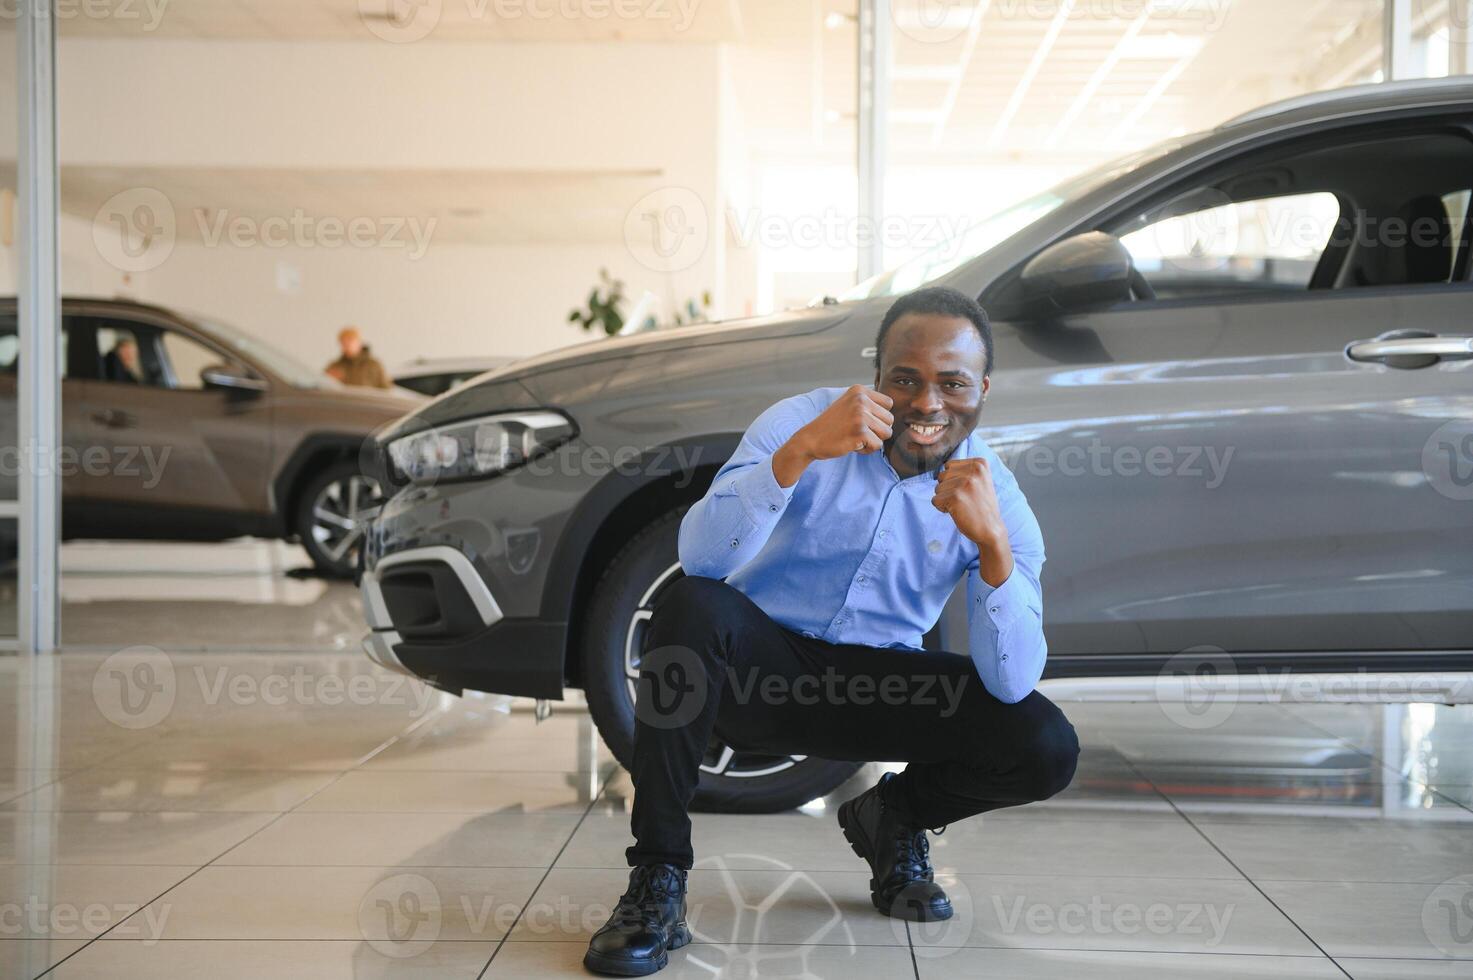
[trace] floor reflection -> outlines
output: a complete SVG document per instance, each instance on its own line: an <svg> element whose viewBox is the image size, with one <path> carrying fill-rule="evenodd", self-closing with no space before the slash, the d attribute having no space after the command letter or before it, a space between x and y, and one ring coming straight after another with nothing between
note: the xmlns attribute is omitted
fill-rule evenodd
<svg viewBox="0 0 1473 980"><path fill-rule="evenodd" d="M62 547L62 634L66 648L117 648L131 644L147 644L165 649L234 650L357 650L364 628L358 592L351 582L317 577L301 548L281 542L242 539L219 544L196 545L140 542L71 542Z"/></svg>

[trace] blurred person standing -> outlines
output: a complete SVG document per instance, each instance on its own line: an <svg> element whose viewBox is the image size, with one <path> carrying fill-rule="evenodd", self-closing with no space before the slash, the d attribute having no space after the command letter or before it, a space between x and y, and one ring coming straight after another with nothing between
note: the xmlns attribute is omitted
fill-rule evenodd
<svg viewBox="0 0 1473 980"><path fill-rule="evenodd" d="M341 356L326 367L325 373L346 385L382 388L387 389L392 383L381 362L372 356L368 347L363 341L361 333L356 327L347 326L338 333L338 339L341 349Z"/></svg>

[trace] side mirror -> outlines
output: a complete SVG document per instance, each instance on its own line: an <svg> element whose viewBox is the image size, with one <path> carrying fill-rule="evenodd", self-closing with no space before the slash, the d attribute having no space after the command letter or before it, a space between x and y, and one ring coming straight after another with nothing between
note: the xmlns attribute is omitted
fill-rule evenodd
<svg viewBox="0 0 1473 980"><path fill-rule="evenodd" d="M206 388L222 389L234 392L248 392L259 393L268 390L269 386L267 382L246 372L243 368L226 365L213 365L203 369L200 376L203 384Z"/></svg>
<svg viewBox="0 0 1473 980"><path fill-rule="evenodd" d="M1096 231L1077 235L1056 243L1038 254L1025 265L1020 276L1023 312L1029 319L1041 319L1130 299L1134 269L1131 255L1119 239L1107 233Z"/></svg>

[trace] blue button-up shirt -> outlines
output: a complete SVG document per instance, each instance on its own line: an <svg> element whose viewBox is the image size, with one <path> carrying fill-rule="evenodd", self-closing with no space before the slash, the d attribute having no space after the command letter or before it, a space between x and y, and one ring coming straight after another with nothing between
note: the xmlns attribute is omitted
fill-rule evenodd
<svg viewBox="0 0 1473 980"><path fill-rule="evenodd" d="M1041 530L1011 472L974 431L957 448L951 458L987 458L1013 552L1014 568L1008 579L995 589L981 578L978 546L959 532L951 518L931 505L937 478L932 472L901 479L882 452L812 462L792 488L780 487L772 470L771 455L846 390L822 388L775 403L752 423L732 458L720 469L708 494L685 515L679 532L679 556L686 573L728 581L784 628L831 642L920 649L923 634L935 624L960 578L967 577L970 655L987 690L1002 702L1015 703L1035 689L1048 653L1043 631L1040 574L1045 557Z"/></svg>

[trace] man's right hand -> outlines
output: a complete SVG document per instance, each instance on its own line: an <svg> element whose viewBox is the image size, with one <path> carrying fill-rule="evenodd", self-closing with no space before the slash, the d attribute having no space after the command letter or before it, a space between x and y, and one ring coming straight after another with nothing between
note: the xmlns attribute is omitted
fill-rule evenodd
<svg viewBox="0 0 1473 980"><path fill-rule="evenodd" d="M836 458L852 453L871 453L882 449L884 443L892 434L893 416L889 410L894 403L890 397L870 387L854 384L817 417L795 433L773 457L773 470L778 483L783 487L792 486L810 462Z"/></svg>

